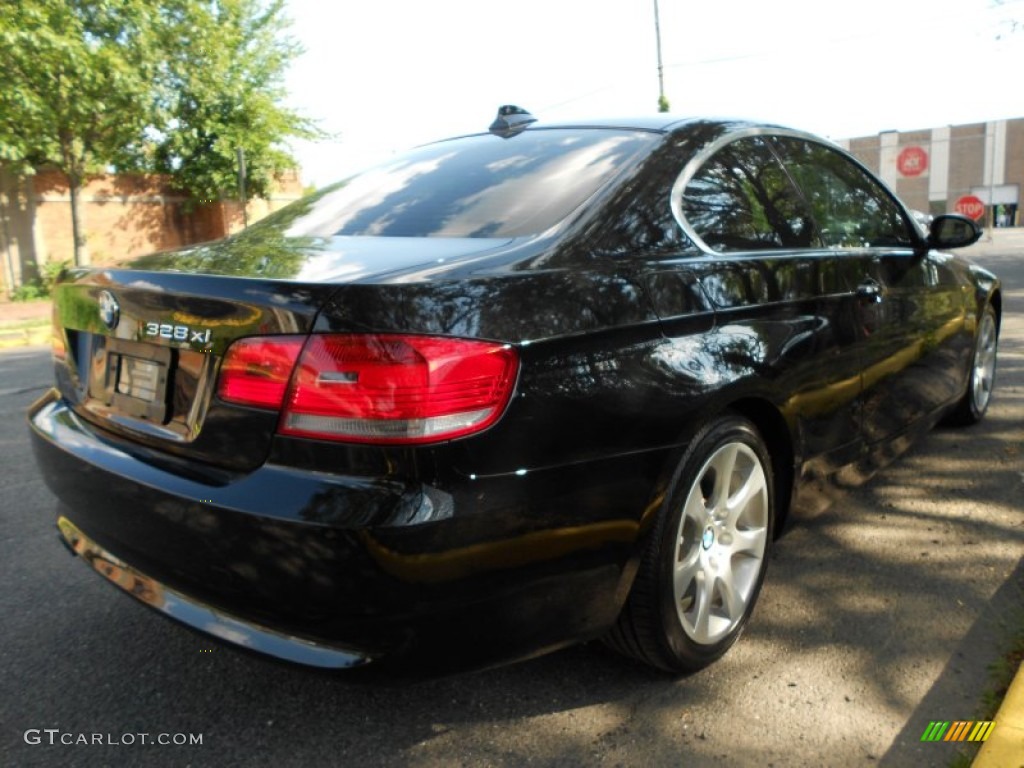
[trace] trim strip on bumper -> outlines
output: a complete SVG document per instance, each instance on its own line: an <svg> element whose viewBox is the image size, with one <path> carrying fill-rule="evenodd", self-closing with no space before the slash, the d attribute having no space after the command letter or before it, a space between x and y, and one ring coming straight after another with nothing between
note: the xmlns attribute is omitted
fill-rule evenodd
<svg viewBox="0 0 1024 768"><path fill-rule="evenodd" d="M357 651L327 646L278 632L223 613L171 589L140 572L107 551L87 537L66 517L60 516L57 523L61 536L72 551L91 565L94 570L118 587L154 609L198 631L212 635L226 642L291 662L327 669L347 669L364 665L373 660L365 654Z"/></svg>

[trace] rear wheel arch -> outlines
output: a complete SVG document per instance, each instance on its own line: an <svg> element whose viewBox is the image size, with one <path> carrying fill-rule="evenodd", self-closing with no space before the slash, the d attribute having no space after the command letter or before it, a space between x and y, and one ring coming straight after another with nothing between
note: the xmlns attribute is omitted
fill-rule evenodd
<svg viewBox="0 0 1024 768"><path fill-rule="evenodd" d="M779 535L783 529L793 495L794 487L796 454L794 448L794 439L789 426L782 414L770 401L759 398L745 398L730 404L727 409L739 414L749 420L757 429L765 443L771 456L775 478L775 536Z"/></svg>
<svg viewBox="0 0 1024 768"><path fill-rule="evenodd" d="M660 504L664 490L670 484L682 454L697 437L707 423L731 413L744 417L752 423L766 444L772 461L775 483L776 537L782 531L793 496L796 475L794 437L789 425L779 409L769 399L753 396L734 400L714 410L681 437L679 451L673 454L658 485L659 493L655 494L643 515L644 522L648 524Z"/></svg>
<svg viewBox="0 0 1024 768"><path fill-rule="evenodd" d="M794 492L796 454L794 450L794 439L789 426L779 409L769 400L758 397L745 397L731 402L712 412L698 424L683 434L680 448L673 452L640 519L640 533L636 541L636 556L623 573L616 599L624 604L633 585L640 556L647 546L659 511L672 484L681 458L691 443L699 437L707 424L730 414L741 416L751 422L765 443L771 459L774 479L774 537L778 537L785 526Z"/></svg>
<svg viewBox="0 0 1024 768"><path fill-rule="evenodd" d="M773 466L775 461L758 425L732 406L711 414L696 425L678 457L677 465L644 541L644 551L621 614L603 639L612 649L669 672L693 671L719 658L737 639L749 617L761 585L773 530L778 519ZM746 410L761 410L755 404L744 402L738 405ZM769 426L774 419L761 412L762 423ZM749 500L743 498L748 481L752 482ZM729 480L718 480L726 466ZM710 632L712 611L717 629ZM676 558L683 551L688 553L681 561Z"/></svg>
<svg viewBox="0 0 1024 768"><path fill-rule="evenodd" d="M649 533L650 524L664 498L665 491L671 484L680 459L691 443L697 438L708 423L730 414L738 415L750 421L757 430L767 446L772 461L775 484L776 536L780 532L785 522L794 490L796 453L794 447L794 437L789 425L779 409L769 399L753 396L729 401L720 407L712 409L705 417L682 433L678 442L679 447L667 462L662 475L641 518L641 530Z"/></svg>

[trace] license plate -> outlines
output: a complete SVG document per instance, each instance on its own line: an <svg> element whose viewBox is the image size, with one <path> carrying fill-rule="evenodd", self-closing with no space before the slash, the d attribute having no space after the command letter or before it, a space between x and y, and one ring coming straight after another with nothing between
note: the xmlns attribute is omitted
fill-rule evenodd
<svg viewBox="0 0 1024 768"><path fill-rule="evenodd" d="M167 417L169 398L168 394L174 367L173 351L168 348L140 342L89 335L87 396L84 406L103 419L116 419L122 416L163 425Z"/></svg>
<svg viewBox="0 0 1024 768"><path fill-rule="evenodd" d="M126 356L121 356L116 387L116 392L147 402L154 402L161 395L162 387L162 366L152 361Z"/></svg>

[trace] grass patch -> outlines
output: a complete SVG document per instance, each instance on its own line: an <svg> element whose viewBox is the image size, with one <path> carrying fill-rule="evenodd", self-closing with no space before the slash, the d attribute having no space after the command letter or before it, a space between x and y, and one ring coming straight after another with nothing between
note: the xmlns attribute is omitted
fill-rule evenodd
<svg viewBox="0 0 1024 768"><path fill-rule="evenodd" d="M1024 609L1017 609L1006 619L1006 627L1007 635L1000 656L988 666L990 678L975 715L978 720L993 720L1024 660ZM969 746L965 744L949 764L949 768L970 768L981 746L979 744ZM995 727L998 729L998 720Z"/></svg>
<svg viewBox="0 0 1024 768"><path fill-rule="evenodd" d="M987 690L983 696L982 708L987 714L980 719L990 719L995 715L1024 659L1024 619L1021 619L1018 633L1005 655L989 666L989 670L992 675L993 686L991 690Z"/></svg>

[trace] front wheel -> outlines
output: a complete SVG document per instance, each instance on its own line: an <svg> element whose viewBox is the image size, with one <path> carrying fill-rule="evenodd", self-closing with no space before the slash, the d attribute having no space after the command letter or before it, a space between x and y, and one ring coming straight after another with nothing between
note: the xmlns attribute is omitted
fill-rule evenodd
<svg viewBox="0 0 1024 768"><path fill-rule="evenodd" d="M775 519L773 474L769 453L755 426L739 415L725 415L702 427L685 453L676 472L665 504L661 509L629 597L617 624L606 640L613 648L654 666L673 672L695 671L720 658L738 638L750 616L762 584Z"/></svg>
<svg viewBox="0 0 1024 768"><path fill-rule="evenodd" d="M985 306L978 324L967 389L966 393L949 416L947 422L956 425L969 425L979 422L985 414L989 405L994 387L998 341L998 332L995 312L990 304Z"/></svg>

